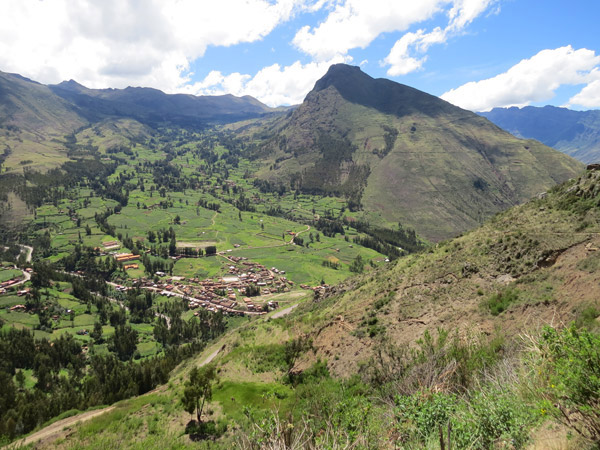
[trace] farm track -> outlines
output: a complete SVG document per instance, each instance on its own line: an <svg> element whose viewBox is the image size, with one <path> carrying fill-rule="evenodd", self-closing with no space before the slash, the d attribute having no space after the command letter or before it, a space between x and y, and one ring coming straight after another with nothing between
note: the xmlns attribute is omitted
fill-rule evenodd
<svg viewBox="0 0 600 450"><path fill-rule="evenodd" d="M85 422L110 411L116 407L114 405L106 408L89 411L70 417L58 421L20 440L14 442L2 448L5 449L17 449L41 441L45 441L52 440L64 432L64 430L77 424Z"/></svg>

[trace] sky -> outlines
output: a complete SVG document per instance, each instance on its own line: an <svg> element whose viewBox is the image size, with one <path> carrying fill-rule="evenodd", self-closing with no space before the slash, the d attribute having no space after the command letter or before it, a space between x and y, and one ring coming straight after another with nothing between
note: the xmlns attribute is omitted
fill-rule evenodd
<svg viewBox="0 0 600 450"><path fill-rule="evenodd" d="M599 0L50 0L0 0L0 71L17 73L48 85L71 79L91 88L153 87L171 93L202 95L250 95L271 106L299 104L332 63L355 64L374 78L386 78L420 89L466 109L483 112L494 107L557 105L579 110L600 108L600 34L597 29L600 6Z"/></svg>

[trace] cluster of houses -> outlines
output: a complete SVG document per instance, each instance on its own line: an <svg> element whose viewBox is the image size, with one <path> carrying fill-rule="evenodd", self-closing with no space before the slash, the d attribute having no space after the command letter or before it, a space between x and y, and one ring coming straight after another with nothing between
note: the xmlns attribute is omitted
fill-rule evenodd
<svg viewBox="0 0 600 450"><path fill-rule="evenodd" d="M10 287L22 281L21 279L17 277L0 283L0 288L5 289Z"/></svg>
<svg viewBox="0 0 600 450"><path fill-rule="evenodd" d="M330 287L328 284L320 285L312 287L308 285L304 284L300 284L300 288L307 290L311 290L316 293L324 293Z"/></svg>
<svg viewBox="0 0 600 450"><path fill-rule="evenodd" d="M21 304L18 304L11 307L10 306L10 311L13 312L24 312L27 310L26 306Z"/></svg>
<svg viewBox="0 0 600 450"><path fill-rule="evenodd" d="M115 258L117 262L121 262L122 263L135 260L139 260L140 256L130 253L119 253L114 255Z"/></svg>
<svg viewBox="0 0 600 450"><path fill-rule="evenodd" d="M264 304L259 304L252 298L247 296L249 289L254 289L257 294L264 295L280 292L287 292L295 284L284 276L285 272L273 267L269 270L264 265L250 261L246 258L232 256L227 259L233 264L228 267L228 273L219 279L207 279L176 277L167 278L163 283L158 283L146 278L140 279L139 287L157 290L166 297L178 296L187 300L191 309L202 307L210 311L220 311L230 314L262 314L278 307L277 302L268 302ZM164 272L156 272L157 276L165 276ZM244 301L239 301L240 296Z"/></svg>
<svg viewBox="0 0 600 450"><path fill-rule="evenodd" d="M115 250L120 248L121 246L120 242L115 240L114 241L110 241L104 242L102 244L103 249L106 251Z"/></svg>

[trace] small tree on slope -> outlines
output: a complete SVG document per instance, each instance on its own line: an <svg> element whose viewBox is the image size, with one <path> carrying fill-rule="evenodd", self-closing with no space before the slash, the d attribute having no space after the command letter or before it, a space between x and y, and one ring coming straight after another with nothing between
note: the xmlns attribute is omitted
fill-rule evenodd
<svg viewBox="0 0 600 450"><path fill-rule="evenodd" d="M193 415L196 410L197 420L200 424L203 409L205 402L212 400L212 385L216 379L216 369L214 365L208 365L200 368L196 367L191 370L189 380L186 381L182 401L185 411Z"/></svg>

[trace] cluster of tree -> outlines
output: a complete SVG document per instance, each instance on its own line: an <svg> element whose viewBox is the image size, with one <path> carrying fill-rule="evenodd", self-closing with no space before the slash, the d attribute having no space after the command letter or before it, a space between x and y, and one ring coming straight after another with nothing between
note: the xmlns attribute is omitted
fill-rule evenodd
<svg viewBox="0 0 600 450"><path fill-rule="evenodd" d="M364 221L358 221L350 222L345 219L344 223L351 226L360 232L367 234L381 243L386 243L395 247L399 247L406 252L411 253L422 250L424 247L423 243L418 239L414 230L409 228L406 228L399 222L397 229L393 229L373 226ZM394 256L390 254L389 256Z"/></svg>
<svg viewBox="0 0 600 450"><path fill-rule="evenodd" d="M356 273L361 273L363 272L365 263L361 255L360 254L355 257L349 268L350 271Z"/></svg>
<svg viewBox="0 0 600 450"><path fill-rule="evenodd" d="M333 218L319 217L318 221L313 221L313 225L326 236L330 237L334 237L338 233L345 236L344 222L341 220Z"/></svg>
<svg viewBox="0 0 600 450"><path fill-rule="evenodd" d="M2 167L2 166L8 156L12 153L12 150L7 144L5 148L2 153L1 155L0 153L0 172Z"/></svg>
<svg viewBox="0 0 600 450"><path fill-rule="evenodd" d="M204 343L197 341L191 344L167 349L164 355L137 362L123 362L115 355L92 355L86 359L79 344L69 335L64 335L51 342L45 339L35 339L31 331L9 328L0 332L0 436L10 439L28 432L49 419L69 409L86 409L92 406L111 403L147 392L168 381L169 373L179 362L203 349ZM37 381L33 388L26 388L23 370L31 369Z"/></svg>
<svg viewBox="0 0 600 450"><path fill-rule="evenodd" d="M172 274L174 264L172 260L165 259L157 257L153 257L147 254L142 254L142 263L144 266L145 271L148 275L153 276L157 272L162 272Z"/></svg>
<svg viewBox="0 0 600 450"><path fill-rule="evenodd" d="M395 128L385 125L381 126L384 130L384 139L385 145L383 149L374 149L372 152L381 158L385 157L393 148L399 134L399 131Z"/></svg>
<svg viewBox="0 0 600 450"><path fill-rule="evenodd" d="M134 323L150 322L154 319L153 302L153 293L149 290L131 289L127 291L125 302L129 309L130 315L130 321Z"/></svg>
<svg viewBox="0 0 600 450"><path fill-rule="evenodd" d="M260 295L260 288L254 284L249 284L246 288L244 292L244 293L247 297L258 296Z"/></svg>
<svg viewBox="0 0 600 450"><path fill-rule="evenodd" d="M197 310L197 315L195 315L187 321L182 318L182 314L185 310L186 306L182 301L176 301L164 304L160 310L161 311L154 328L154 338L164 346L180 345L184 343L188 343L213 339L225 331L226 324L223 316L220 312L216 313L212 313L206 310L202 309Z"/></svg>
<svg viewBox="0 0 600 450"><path fill-rule="evenodd" d="M250 199L246 197L245 196L243 192L242 191L237 199L231 199L231 203L240 211L256 212L256 209Z"/></svg>
<svg viewBox="0 0 600 450"><path fill-rule="evenodd" d="M358 236L353 239L353 242L357 244L374 250L379 253L384 254L391 260L396 259L404 254L402 250L386 242L384 242L377 238L368 235L362 237Z"/></svg>
<svg viewBox="0 0 600 450"><path fill-rule="evenodd" d="M132 359L137 348L138 338L138 334L129 324L120 324L115 327L114 335L109 339L108 346L109 351L113 352L122 361L128 361Z"/></svg>
<svg viewBox="0 0 600 450"><path fill-rule="evenodd" d="M209 202L208 200L204 199L200 199L197 203L198 206L218 212L220 212L220 204L215 202Z"/></svg>
<svg viewBox="0 0 600 450"><path fill-rule="evenodd" d="M61 263L65 271L72 272L81 271L87 275L91 275L102 278L106 280L110 280L113 274L121 268L114 258L100 258L99 251L94 248L80 245L75 245L73 251L68 255L61 259Z"/></svg>
<svg viewBox="0 0 600 450"><path fill-rule="evenodd" d="M101 186L116 169L118 165L114 163L105 164L95 159L80 159L64 163L58 168L52 169L45 173L37 172L25 167L23 177L26 182L19 189L20 183L15 184L15 192L30 206L38 207L47 202L53 203L56 207L58 201L66 197L68 191L72 188L78 186L89 186L94 190L94 186Z"/></svg>
<svg viewBox="0 0 600 450"><path fill-rule="evenodd" d="M21 255L21 247L13 242L6 246L0 246L0 260L4 261L8 261L16 264L20 261L20 262L24 263L23 259L25 255Z"/></svg>
<svg viewBox="0 0 600 450"><path fill-rule="evenodd" d="M102 213L94 213L94 219L102 232L108 235L115 236L116 232L116 228L112 225L109 224L107 219L113 214L114 210L112 208L108 208Z"/></svg>
<svg viewBox="0 0 600 450"><path fill-rule="evenodd" d="M284 195L287 190L286 186L284 184L256 178L253 181L254 187L258 188L261 193L276 193L280 195L280 196Z"/></svg>
<svg viewBox="0 0 600 450"><path fill-rule="evenodd" d="M337 270L341 267L341 263L332 261L325 259L327 260L322 261L322 266Z"/></svg>

